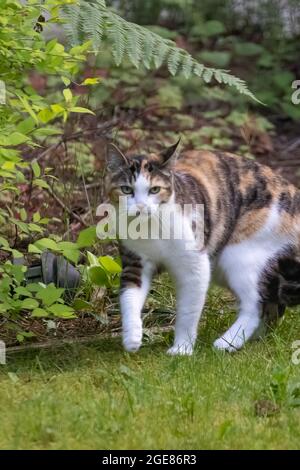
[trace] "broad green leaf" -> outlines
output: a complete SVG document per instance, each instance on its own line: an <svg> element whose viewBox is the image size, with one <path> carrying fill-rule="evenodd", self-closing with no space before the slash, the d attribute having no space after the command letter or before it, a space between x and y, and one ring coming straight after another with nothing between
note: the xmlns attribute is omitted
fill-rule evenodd
<svg viewBox="0 0 300 470"><path fill-rule="evenodd" d="M37 308L33 310L31 314L31 317L36 317L40 318L41 317L45 317L49 316L49 312L48 312L45 310L41 308Z"/></svg>
<svg viewBox="0 0 300 470"><path fill-rule="evenodd" d="M34 136L37 137L41 137L61 134L63 132L60 130L55 128L47 127L43 127L39 129L36 129L34 132Z"/></svg>
<svg viewBox="0 0 300 470"><path fill-rule="evenodd" d="M15 146L22 144L28 141L29 139L27 136L21 133L16 131L17 132L12 132L8 138L7 136L8 145Z"/></svg>
<svg viewBox="0 0 300 470"><path fill-rule="evenodd" d="M49 108L45 108L38 113L38 117L41 122L46 123L48 122L55 117L56 113L52 110Z"/></svg>
<svg viewBox="0 0 300 470"><path fill-rule="evenodd" d="M43 238L34 243L38 248L54 250L56 251L58 250L58 246L56 242L54 240L47 238Z"/></svg>
<svg viewBox="0 0 300 470"><path fill-rule="evenodd" d="M22 286L18 286L20 287L16 287L14 291L20 296L32 297L32 293L29 290Z"/></svg>
<svg viewBox="0 0 300 470"><path fill-rule="evenodd" d="M80 252L81 251L72 249L70 250L66 249L62 252L64 256L64 257L68 259L70 261L75 264L77 264L80 256Z"/></svg>
<svg viewBox="0 0 300 470"><path fill-rule="evenodd" d="M108 283L108 278L106 273L104 269L100 266L93 266L88 269L88 275L92 283L97 285L100 286L106 286Z"/></svg>
<svg viewBox="0 0 300 470"><path fill-rule="evenodd" d="M92 304L79 298L74 301L73 306L74 309L79 311L82 310L90 310L90 312L93 308Z"/></svg>
<svg viewBox="0 0 300 470"><path fill-rule="evenodd" d="M9 247L9 243L8 242L4 237L0 236L0 246Z"/></svg>
<svg viewBox="0 0 300 470"><path fill-rule="evenodd" d="M16 166L15 162L11 161L6 161L6 162L2 164L1 168L4 170L9 170L13 171L15 168L15 164Z"/></svg>
<svg viewBox="0 0 300 470"><path fill-rule="evenodd" d="M43 229L38 225L33 223L29 223L28 226L29 230L33 232L42 233L43 233Z"/></svg>
<svg viewBox="0 0 300 470"><path fill-rule="evenodd" d="M75 318L76 316L73 308L69 306L60 304L54 304L47 308L53 314L58 317L65 318Z"/></svg>
<svg viewBox="0 0 300 470"><path fill-rule="evenodd" d="M91 246L96 242L97 238L96 232L96 228L94 225L93 227L89 227L85 229L80 232L76 243L79 248L82 248Z"/></svg>
<svg viewBox="0 0 300 470"><path fill-rule="evenodd" d="M22 134L27 134L31 132L35 129L36 121L31 117L27 117L29 118L25 119L18 124L16 128L16 130Z"/></svg>
<svg viewBox="0 0 300 470"><path fill-rule="evenodd" d="M21 308L28 310L31 310L37 308L39 305L38 301L32 298L27 298L23 300L21 304Z"/></svg>
<svg viewBox="0 0 300 470"><path fill-rule="evenodd" d="M36 294L36 298L41 300L42 301L44 305L49 306L51 305L59 299L60 299L63 293L64 293L64 289L62 288L58 288L51 284L48 284L44 289L40 289Z"/></svg>
<svg viewBox="0 0 300 470"><path fill-rule="evenodd" d="M42 252L42 250L36 246L32 244L29 244L28 247L28 253L32 253L41 254Z"/></svg>
<svg viewBox="0 0 300 470"><path fill-rule="evenodd" d="M38 178L36 179L34 179L33 184L35 186L37 186L45 189L49 189L49 186L47 182L42 179Z"/></svg>
<svg viewBox="0 0 300 470"><path fill-rule="evenodd" d="M103 256L99 258L99 260L101 264L108 272L113 274L120 273L122 270L121 266L112 258L109 256Z"/></svg>
<svg viewBox="0 0 300 470"><path fill-rule="evenodd" d="M77 244L72 242L64 241L57 243L58 249L63 251L64 250L77 250L78 248Z"/></svg>

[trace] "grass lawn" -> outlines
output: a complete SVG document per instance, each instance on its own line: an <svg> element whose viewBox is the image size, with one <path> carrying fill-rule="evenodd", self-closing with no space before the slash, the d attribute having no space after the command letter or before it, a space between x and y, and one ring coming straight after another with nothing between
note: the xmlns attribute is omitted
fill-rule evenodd
<svg viewBox="0 0 300 470"><path fill-rule="evenodd" d="M233 307L230 297L219 290L212 290L201 325L196 351L193 357L168 357L165 352L172 338L169 333L147 342L138 354L132 355L123 352L119 338L112 340L105 340L92 344L13 354L9 356L7 366L0 366L0 409L1 421L0 448L29 449L192 449L255 449L300 448L300 406L300 366L292 363L292 342L300 339L300 310L290 310L282 324L262 342L249 343L243 351L230 355L213 350L211 343L233 321Z"/></svg>

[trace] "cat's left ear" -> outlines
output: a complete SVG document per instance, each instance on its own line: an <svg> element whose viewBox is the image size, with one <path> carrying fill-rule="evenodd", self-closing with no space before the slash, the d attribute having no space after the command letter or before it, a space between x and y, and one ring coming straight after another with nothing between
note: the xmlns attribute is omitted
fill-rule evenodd
<svg viewBox="0 0 300 470"><path fill-rule="evenodd" d="M126 157L116 145L110 142L107 148L106 162L108 171L114 172L120 169L121 168L129 165L128 159Z"/></svg>
<svg viewBox="0 0 300 470"><path fill-rule="evenodd" d="M180 137L177 142L171 146L162 151L160 155L162 162L161 166L165 166L172 161L174 156L175 158L176 154L176 151L181 139Z"/></svg>

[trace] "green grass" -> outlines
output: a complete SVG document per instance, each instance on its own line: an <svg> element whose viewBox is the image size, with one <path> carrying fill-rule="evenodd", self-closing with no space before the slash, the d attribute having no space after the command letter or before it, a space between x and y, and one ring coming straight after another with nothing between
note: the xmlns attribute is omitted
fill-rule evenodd
<svg viewBox="0 0 300 470"><path fill-rule="evenodd" d="M291 364L292 342L300 338L300 316L297 310L290 311L281 325L262 342L249 343L244 350L234 355L224 354L213 350L211 343L233 320L232 306L229 296L216 290L211 293L201 327L195 355L191 357L167 357L165 351L172 338L169 334L147 343L138 354L130 355L123 352L119 339L103 341L88 345L20 353L9 356L7 366L0 366L0 409L1 421L0 448L27 449L147 449L257 449L300 448L300 408L295 407L297 398L291 388L300 383L300 366ZM265 417L257 403L274 403L274 412Z"/></svg>

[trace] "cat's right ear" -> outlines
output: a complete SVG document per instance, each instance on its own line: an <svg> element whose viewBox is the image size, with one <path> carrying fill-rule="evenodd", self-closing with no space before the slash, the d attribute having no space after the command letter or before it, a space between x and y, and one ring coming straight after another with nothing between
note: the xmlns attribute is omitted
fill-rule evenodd
<svg viewBox="0 0 300 470"><path fill-rule="evenodd" d="M116 171L122 167L130 165L126 157L121 151L115 144L110 143L107 147L107 153L106 158L107 170L112 172Z"/></svg>

